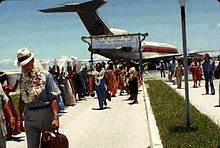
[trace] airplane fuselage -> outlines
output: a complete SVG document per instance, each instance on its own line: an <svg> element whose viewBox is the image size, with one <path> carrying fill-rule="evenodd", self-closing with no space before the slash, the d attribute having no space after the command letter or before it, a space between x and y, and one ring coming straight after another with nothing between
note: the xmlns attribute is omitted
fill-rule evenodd
<svg viewBox="0 0 220 148"><path fill-rule="evenodd" d="M150 58L154 58L155 56L159 57L157 56L168 54L174 54L178 53L178 49L174 46L168 44L155 42L147 42L143 41L140 49L143 59ZM140 59L140 53L136 51L127 51L119 49L102 49L97 51L96 52L96 53L111 59L133 59L137 60Z"/></svg>

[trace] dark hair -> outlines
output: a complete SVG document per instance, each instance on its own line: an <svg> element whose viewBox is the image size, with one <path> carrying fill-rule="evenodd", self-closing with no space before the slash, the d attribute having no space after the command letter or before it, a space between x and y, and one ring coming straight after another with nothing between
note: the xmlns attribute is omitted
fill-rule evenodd
<svg viewBox="0 0 220 148"><path fill-rule="evenodd" d="M134 67L137 72L139 72L139 64L135 64Z"/></svg>
<svg viewBox="0 0 220 148"><path fill-rule="evenodd" d="M7 76L4 72L0 72L0 83L2 84L7 80Z"/></svg>
<svg viewBox="0 0 220 148"><path fill-rule="evenodd" d="M203 55L209 59L210 57L208 53L207 53Z"/></svg>
<svg viewBox="0 0 220 148"><path fill-rule="evenodd" d="M123 64L122 66L121 64L119 67L120 70L123 70L124 68Z"/></svg>
<svg viewBox="0 0 220 148"><path fill-rule="evenodd" d="M102 63L98 62L97 64L96 62L96 68L99 64L101 67L103 66Z"/></svg>
<svg viewBox="0 0 220 148"><path fill-rule="evenodd" d="M113 70L114 68L112 62L110 65L109 63L108 69Z"/></svg>

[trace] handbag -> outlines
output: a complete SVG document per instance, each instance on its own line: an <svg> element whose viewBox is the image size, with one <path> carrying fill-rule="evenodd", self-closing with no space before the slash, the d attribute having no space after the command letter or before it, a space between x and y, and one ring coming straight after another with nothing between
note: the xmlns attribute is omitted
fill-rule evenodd
<svg viewBox="0 0 220 148"><path fill-rule="evenodd" d="M106 93L106 97L108 101L111 101L111 92L107 90Z"/></svg>
<svg viewBox="0 0 220 148"><path fill-rule="evenodd" d="M57 131L54 130L53 132L49 131L45 131L42 133L41 140L41 147L39 148L69 148L69 143L67 137L63 134L59 133L57 129Z"/></svg>

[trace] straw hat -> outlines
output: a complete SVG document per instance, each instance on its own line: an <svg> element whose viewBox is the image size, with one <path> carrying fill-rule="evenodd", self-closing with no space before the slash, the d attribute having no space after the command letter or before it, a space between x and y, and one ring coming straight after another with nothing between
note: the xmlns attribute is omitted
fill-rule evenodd
<svg viewBox="0 0 220 148"><path fill-rule="evenodd" d="M35 55L26 48L20 48L22 49L18 49L17 53L17 57L14 62L14 65L17 66L23 66L29 63L34 57L33 56Z"/></svg>

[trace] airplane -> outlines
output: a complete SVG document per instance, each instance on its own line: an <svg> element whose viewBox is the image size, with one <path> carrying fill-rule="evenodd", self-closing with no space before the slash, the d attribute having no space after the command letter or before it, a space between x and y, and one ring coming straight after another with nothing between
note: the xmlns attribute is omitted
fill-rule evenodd
<svg viewBox="0 0 220 148"><path fill-rule="evenodd" d="M69 3L64 5L64 6L52 8L43 9L39 10L40 12L49 13L70 12L77 12L87 30L91 36L106 35L125 35L129 33L126 30L111 28L106 24L99 14L97 10L100 7L105 4L109 0L93 0L82 3ZM184 54L182 53L178 53L178 49L176 47L169 44L163 43L144 41L143 41L141 45L141 51L143 59L149 59L162 58L176 56L180 56ZM133 50L129 50L125 48L117 48L115 49L101 49L96 50L95 53L106 57L114 60L117 59L123 59L128 60L132 59L135 60L139 60L140 56L139 52ZM192 52L188 55L192 54L205 52L207 51L201 51L199 52Z"/></svg>
<svg viewBox="0 0 220 148"><path fill-rule="evenodd" d="M82 3L77 4L75 3L70 3L60 7L46 9L38 10L45 13L71 12L77 12L83 23L91 36L104 35L125 35L129 33L126 30L111 28L105 23L99 14L97 10L100 7L106 3L107 3L107 0L91 0L93 1L89 1ZM177 48L171 45L163 43L149 42L143 41L142 44L141 48L143 56L143 58L148 58L153 55L173 54L178 53L178 52ZM102 49L95 52L96 53L111 59L139 59L139 53L136 51L126 51L126 49L121 50L119 49L105 50L107 49Z"/></svg>

